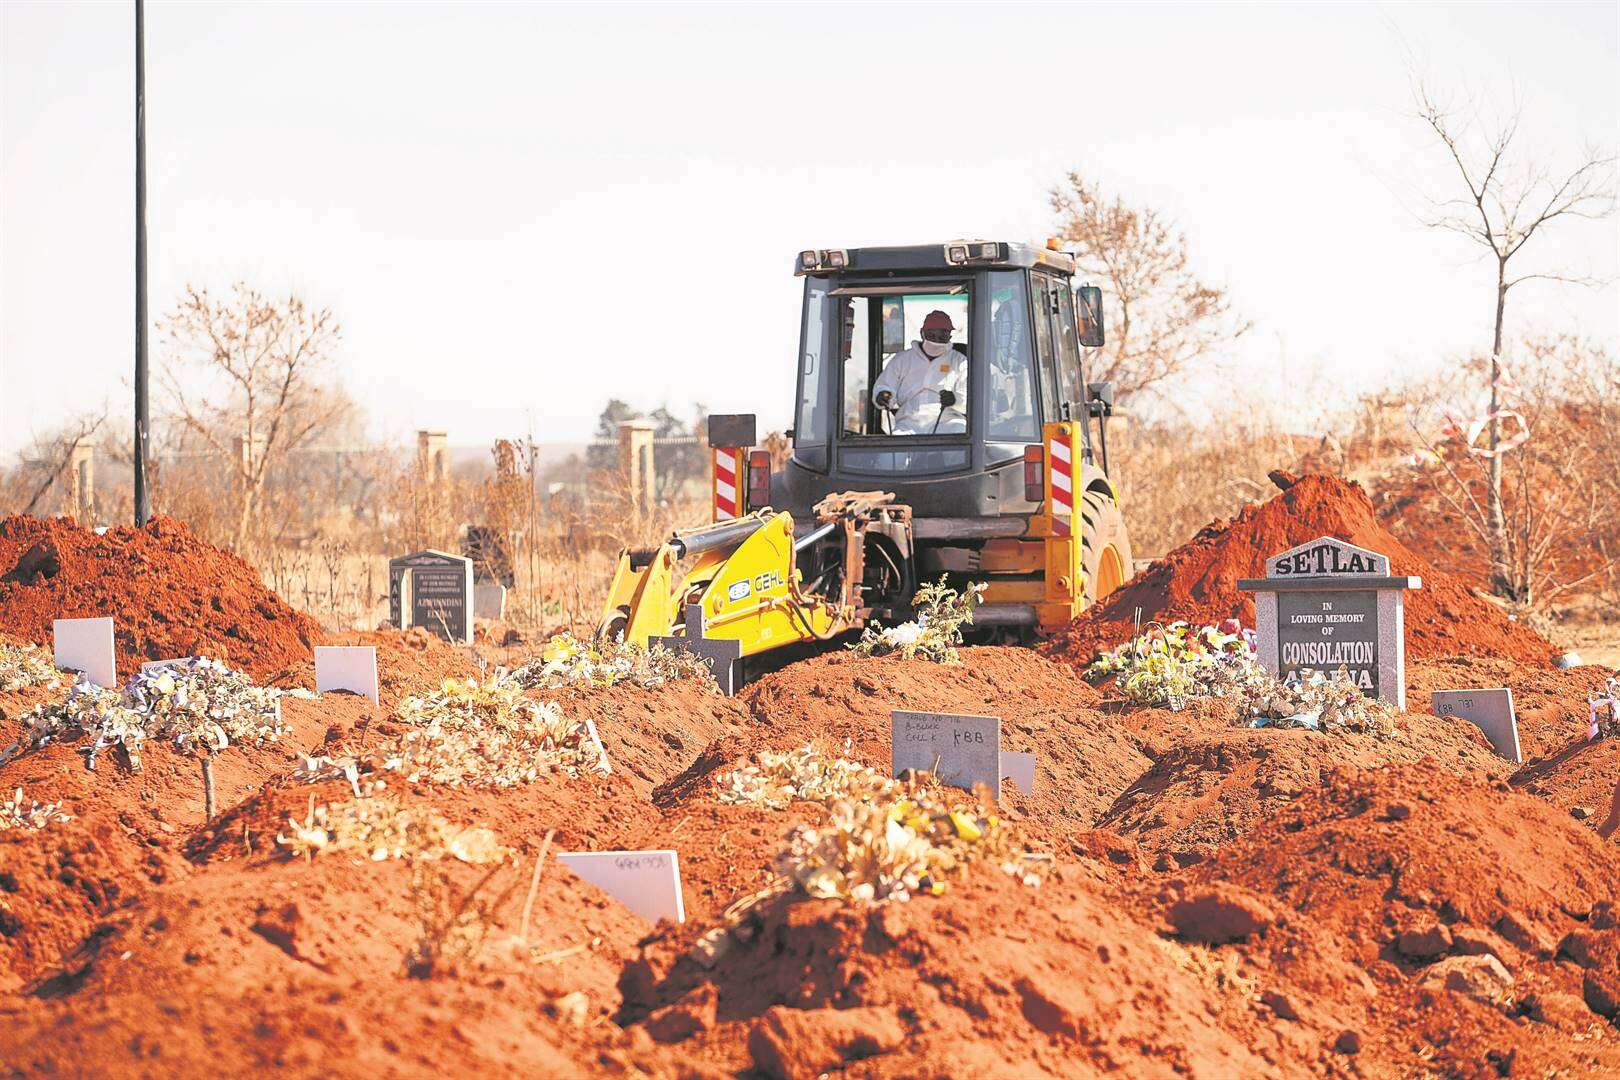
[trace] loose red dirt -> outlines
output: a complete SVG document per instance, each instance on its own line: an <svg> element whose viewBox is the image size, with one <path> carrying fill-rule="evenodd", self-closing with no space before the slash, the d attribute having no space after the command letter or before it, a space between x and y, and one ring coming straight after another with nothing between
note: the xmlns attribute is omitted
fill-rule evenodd
<svg viewBox="0 0 1620 1080"><path fill-rule="evenodd" d="M155 746L133 776L106 759L91 773L72 747L50 746L0 766L0 795L60 802L73 821L0 833L0 1054L13 1075L174 1075L278 1070L297 1075L947 1076L1385 1076L1610 1075L1620 1073L1620 846L1595 836L1620 772L1620 743L1585 741L1585 701L1607 670L1551 671L1544 642L1377 532L1359 488L1310 476L1267 504L1213 527L1137 580L1146 618L1243 616L1235 578L1258 575L1263 556L1326 533L1384 552L1425 586L1408 597L1410 704L1395 737L1246 728L1218 701L1176 712L1138 708L1078 678L1079 654L1125 629L1135 606L1104 605L1047 649L967 647L958 666L830 653L766 674L730 700L696 682L536 693L595 723L614 766L609 777L552 777L504 790L390 782L386 797L495 834L518 855L496 872L447 860L437 865L462 894L478 885L480 947L424 971L409 961L443 911L403 859L290 858L275 840L314 803L352 799L347 782L298 780L299 753L361 751L401 732L400 700L480 671L475 653L421 633L378 631L331 638L378 647L382 703L339 694L282 702L288 733L272 746L228 748L214 768L222 813L205 822L197 763ZM893 708L1000 716L1004 749L1037 753L1034 791L1005 787L997 813L1054 867L1039 889L980 865L936 895L873 908L772 894L773 861L793 827L824 825L828 810L804 801L779 811L719 802L718 784L753 753L811 745L886 770ZM87 572L156 540L92 537L59 523L0 524L0 572L28 528L62 539L55 577L0 585L0 634L48 643L51 611L22 620L57 591L123 620L118 604L167 605L165 619L131 617L130 657L199 651L222 618L199 580L166 597L147 576ZM540 853L669 847L679 851L687 923L651 926L547 857L525 920L525 902ZM1497 756L1469 723L1427 713L1430 689L1512 686L1527 760L1519 766ZM312 687L311 628L296 649L258 655L255 675L285 687ZM201 545L187 557L243 596L269 596ZM59 687L0 698L0 746L11 741L20 710L66 692ZM307 622L272 596L238 612L271 611L267 633ZM710 956L698 943L723 927L728 948Z"/></svg>
<svg viewBox="0 0 1620 1080"><path fill-rule="evenodd" d="M1043 651L1079 665L1131 638L1139 612L1141 621L1214 623L1235 616L1246 626L1254 626L1253 596L1237 589L1239 579L1263 577L1266 558L1322 536L1332 536L1389 557L1393 574L1422 577L1422 588L1405 593L1406 651L1409 659L1464 655L1485 655L1548 667L1554 648L1535 631L1509 617L1460 578L1436 569L1385 529L1360 485L1333 476L1307 475L1262 505L1247 505L1235 518L1213 522L1187 543L1153 564L1049 641Z"/></svg>
<svg viewBox="0 0 1620 1080"><path fill-rule="evenodd" d="M261 678L308 657L321 636L318 625L265 587L256 571L240 558L201 542L182 522L158 516L144 528L115 527L100 535L66 520L18 516L0 520L0 630L29 641L50 646L55 618L113 617L119 677L131 675L143 661L204 654Z"/></svg>

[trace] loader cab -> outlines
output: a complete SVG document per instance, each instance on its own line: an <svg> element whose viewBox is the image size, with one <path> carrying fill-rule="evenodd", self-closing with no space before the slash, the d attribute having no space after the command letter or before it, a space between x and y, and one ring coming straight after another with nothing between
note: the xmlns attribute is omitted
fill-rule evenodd
<svg viewBox="0 0 1620 1080"><path fill-rule="evenodd" d="M774 502L801 512L830 491L891 489L920 516L989 517L1026 511L1020 466L1027 447L1040 441L1043 422L1088 419L1081 341L1100 343L1100 315L1092 289L1087 294L1089 319L1077 320L1073 259L1063 253L1013 243L975 241L910 247L804 251L795 262L804 287L792 456ZM952 328L949 342L924 342L923 323L943 315ZM1093 461L1090 424L1086 425L1085 457Z"/></svg>

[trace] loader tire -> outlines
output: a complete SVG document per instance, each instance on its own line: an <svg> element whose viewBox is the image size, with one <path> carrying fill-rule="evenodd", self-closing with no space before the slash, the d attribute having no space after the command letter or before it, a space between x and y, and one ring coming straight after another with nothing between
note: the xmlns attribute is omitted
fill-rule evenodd
<svg viewBox="0 0 1620 1080"><path fill-rule="evenodd" d="M1133 568L1130 541L1122 513L1117 503L1106 492L1087 490L1082 497L1082 564L1085 575L1084 601L1086 608L1104 599L1128 580Z"/></svg>

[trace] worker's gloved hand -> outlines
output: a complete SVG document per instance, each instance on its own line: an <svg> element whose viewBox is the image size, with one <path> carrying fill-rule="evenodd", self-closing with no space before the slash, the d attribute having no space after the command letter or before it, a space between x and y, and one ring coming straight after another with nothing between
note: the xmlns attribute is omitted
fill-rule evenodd
<svg viewBox="0 0 1620 1080"><path fill-rule="evenodd" d="M892 391L886 390L879 390L875 396L874 401L877 406L882 409L889 410L894 409L893 396Z"/></svg>
<svg viewBox="0 0 1620 1080"><path fill-rule="evenodd" d="M942 408L950 408L956 404L957 398L954 392L950 390L939 390L939 403Z"/></svg>

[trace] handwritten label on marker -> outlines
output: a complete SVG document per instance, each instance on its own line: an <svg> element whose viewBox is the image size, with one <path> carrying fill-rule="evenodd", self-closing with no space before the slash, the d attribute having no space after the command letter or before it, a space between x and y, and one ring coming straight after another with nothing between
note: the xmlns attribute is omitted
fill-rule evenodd
<svg viewBox="0 0 1620 1080"><path fill-rule="evenodd" d="M1497 754L1517 764L1522 764L1523 757L1517 729L1511 689L1504 687L1433 691L1431 704L1434 715L1442 717L1460 717L1479 727Z"/></svg>
<svg viewBox="0 0 1620 1080"><path fill-rule="evenodd" d="M896 710L891 712L893 775L898 776L907 769L934 772L941 782L971 790L976 784L983 783L999 798L1001 781L1000 718L958 714L928 713Z"/></svg>
<svg viewBox="0 0 1620 1080"><path fill-rule="evenodd" d="M347 690L366 696L375 704L379 702L378 676L375 646L315 646L314 651L317 691L322 693L332 690Z"/></svg>
<svg viewBox="0 0 1620 1080"><path fill-rule="evenodd" d="M60 669L82 672L87 680L98 686L111 689L117 687L113 619L109 617L53 620L54 664Z"/></svg>
<svg viewBox="0 0 1620 1080"><path fill-rule="evenodd" d="M665 918L681 924L685 920L677 853L673 850L621 851L559 853L555 858L580 877L617 899L635 914L654 924Z"/></svg>
<svg viewBox="0 0 1620 1080"><path fill-rule="evenodd" d="M1036 753L1004 752L1000 754L1001 765L1000 770L1003 779L1013 781L1021 792L1027 795L1032 793L1035 771Z"/></svg>

